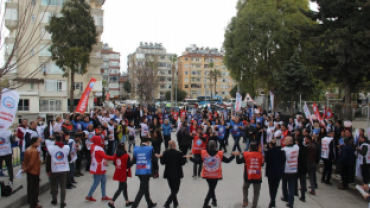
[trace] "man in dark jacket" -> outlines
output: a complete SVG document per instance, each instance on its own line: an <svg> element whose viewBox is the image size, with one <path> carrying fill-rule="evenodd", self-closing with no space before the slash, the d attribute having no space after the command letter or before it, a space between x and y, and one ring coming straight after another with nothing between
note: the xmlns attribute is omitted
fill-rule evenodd
<svg viewBox="0 0 370 208"><path fill-rule="evenodd" d="M342 187L338 187L338 189L343 190L349 189L348 188L351 168L355 159L355 152L354 148L350 145L350 141L348 138L344 138L344 145L342 150L341 155L338 159L338 163L342 165L342 167L341 176L343 185Z"/></svg>
<svg viewBox="0 0 370 208"><path fill-rule="evenodd" d="M250 143L250 151L248 152L244 152L242 157L240 158L238 154L236 158L236 163L239 164L245 164L244 169L244 173L243 196L243 203L242 207L247 207L248 205L248 190L251 184L253 184L254 191L254 195L253 199L252 208L256 208L257 206L260 193L261 186L262 180L262 175L261 168L264 162L264 160L262 154L258 150L256 142L254 142L254 141Z"/></svg>
<svg viewBox="0 0 370 208"><path fill-rule="evenodd" d="M183 171L182 167L186 162L186 158L183 157L182 153L176 150L176 142L170 139L169 143L169 147L170 149L164 152L163 155L155 155L160 158L161 165L165 165L164 178L166 178L168 182L169 186L171 190L171 193L166 202L164 206L165 208L169 208L171 203L173 202L175 207L178 207L177 193L178 193L180 186L181 178L183 178Z"/></svg>
<svg viewBox="0 0 370 208"><path fill-rule="evenodd" d="M309 175L309 179L311 187L311 191L309 192L311 195L315 195L315 187L316 189L314 174L316 171L317 163L316 165L317 153L317 146L313 143L312 138L311 136L306 136L305 138L305 142L307 150L307 170Z"/></svg>
<svg viewBox="0 0 370 208"><path fill-rule="evenodd" d="M179 142L179 148L183 155L186 155L189 147L191 143L191 139L189 131L187 125L186 121L184 121L183 123L182 121L181 127L177 134L178 144Z"/></svg>
<svg viewBox="0 0 370 208"><path fill-rule="evenodd" d="M266 172L266 176L268 179L269 190L270 196L270 201L269 208L275 207L275 201L278 189L283 173L284 162L283 158L285 158L284 153L282 152L280 147L276 147L276 142L273 138L268 145L269 145L269 149L265 152Z"/></svg>
<svg viewBox="0 0 370 208"><path fill-rule="evenodd" d="M300 201L305 202L305 194L307 186L306 185L307 164L307 150L306 146L303 145L303 139L302 137L298 137L297 141L296 139L296 143L299 147L298 164L298 176L296 180L295 195L299 196L298 195L298 179L300 183L301 192L301 196L299 199Z"/></svg>
<svg viewBox="0 0 370 208"><path fill-rule="evenodd" d="M359 153L359 157L362 156L363 158L362 165L360 165L361 167L361 172L363 179L363 183L365 184L369 184L370 180L369 179L370 162L368 158L369 153L370 154L369 150L370 151L369 147L370 147L368 139L364 136L360 136L359 139L359 147L356 148L357 152ZM364 131L363 128L362 131Z"/></svg>

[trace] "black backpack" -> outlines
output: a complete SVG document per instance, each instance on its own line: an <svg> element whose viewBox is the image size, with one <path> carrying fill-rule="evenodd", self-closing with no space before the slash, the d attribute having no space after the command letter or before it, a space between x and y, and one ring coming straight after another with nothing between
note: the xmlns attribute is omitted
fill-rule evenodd
<svg viewBox="0 0 370 208"><path fill-rule="evenodd" d="M12 188L8 185L4 185L6 184L2 181L0 182L1 188L1 195L4 196L10 196L12 193Z"/></svg>

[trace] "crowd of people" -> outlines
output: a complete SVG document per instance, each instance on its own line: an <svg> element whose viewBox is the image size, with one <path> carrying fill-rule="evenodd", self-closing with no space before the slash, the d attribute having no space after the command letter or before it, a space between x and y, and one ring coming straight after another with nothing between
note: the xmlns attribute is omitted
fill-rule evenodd
<svg viewBox="0 0 370 208"><path fill-rule="evenodd" d="M137 207L144 194L149 207L157 206L150 197L149 189L150 177L159 178L159 163L165 166L163 177L167 179L171 193L164 205L167 208L172 204L177 208L179 204L177 197L180 187L181 180L184 176L182 167L189 159L193 164L193 177L201 177L206 179L209 189L202 207L218 206L215 191L218 180L222 179L222 163L229 163L236 158L236 164L244 164L243 207L249 206L248 189L253 184L254 193L252 207L257 207L262 180L262 166L266 166L265 172L268 182L270 197L269 208L276 207L277 192L282 181L282 195L281 200L287 202L287 207L294 207L294 196L300 196L299 200L305 203L306 193L315 195L318 184L316 172L321 159L324 164L321 182L327 185L332 185L331 180L333 162L337 164L337 173L342 177L342 186L337 187L341 190L348 189L349 183L354 183L355 175L363 177L364 190L368 191L370 158L369 142L363 129L359 129L358 135L353 138L350 122L337 121L335 126L331 120L326 121L324 126L317 121L311 122L299 115L282 120L279 113L271 114L256 106L248 106L239 112L233 112L227 109L216 111L209 108L173 111L168 112L159 108L147 108L143 106L122 106L124 107L95 109L88 114L71 113L43 123L42 118L32 121L23 120L16 132L19 142L23 171L27 174L28 190L28 201L31 208L42 207L38 202L38 192L40 167L43 162L51 185L52 205L58 205L57 195L60 194L60 207L66 207L65 197L66 189L72 189L76 187L75 177L84 176L83 167L93 175L94 181L85 199L86 201L95 202L93 194L100 183L102 194L101 201L107 201L109 207L115 207L114 203L122 191L127 206ZM4 159L8 168L10 184L14 181L11 163L11 143L15 143L15 138L11 130L3 134L8 148L0 149L0 165ZM118 181L118 188L112 199L106 195L107 169L108 161L113 161L115 168L113 180ZM127 177L132 177L131 168L135 164L135 175L140 179L140 188L133 202L128 199ZM230 139L234 140L230 157L225 156ZM305 183L308 174L310 187ZM166 151L160 150L163 142ZM370 195L364 195L365 199L370 200ZM176 138L170 136L175 130ZM240 143L246 144L242 151ZM361 164L356 166L356 162Z"/></svg>

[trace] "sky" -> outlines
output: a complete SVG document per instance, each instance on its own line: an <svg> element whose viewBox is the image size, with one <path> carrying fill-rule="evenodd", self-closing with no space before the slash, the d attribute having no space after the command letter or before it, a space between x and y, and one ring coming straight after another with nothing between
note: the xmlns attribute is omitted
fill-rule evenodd
<svg viewBox="0 0 370 208"><path fill-rule="evenodd" d="M103 6L104 12L104 31L102 37L102 41L109 44L116 51L121 53L121 72L127 71L127 55L134 52L141 42L161 43L166 49L168 53L174 53L181 55L185 48L191 44L196 44L201 47L221 48L224 40L224 31L232 17L236 15L236 6L237 0L185 0L187 1L171 0L107 0ZM311 9L317 10L317 5L310 4Z"/></svg>

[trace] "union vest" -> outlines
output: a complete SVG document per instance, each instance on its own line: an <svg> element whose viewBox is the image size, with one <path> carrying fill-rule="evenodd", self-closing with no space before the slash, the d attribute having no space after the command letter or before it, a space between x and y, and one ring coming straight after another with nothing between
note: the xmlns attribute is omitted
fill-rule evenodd
<svg viewBox="0 0 370 208"><path fill-rule="evenodd" d="M298 168L298 164L299 146L297 145L295 145L291 147L285 147L281 149L284 150L286 155L286 159L285 168L284 172L287 173L297 173Z"/></svg>
<svg viewBox="0 0 370 208"><path fill-rule="evenodd" d="M174 112L176 113L172 113L173 119L176 120L178 119L178 114L180 113Z"/></svg>
<svg viewBox="0 0 370 208"><path fill-rule="evenodd" d="M206 150L202 150L201 153L201 154L203 161L202 177L204 178L213 179L221 179L222 177L222 166L223 152L219 150L215 156L210 156Z"/></svg>
<svg viewBox="0 0 370 208"><path fill-rule="evenodd" d="M108 163L106 159L102 158L102 159L101 163L98 163L96 159L95 154L96 151L100 151L104 152L104 150L101 146L97 145L94 145L94 149L91 152L91 158L90 173L93 174L97 173L98 172L105 172L107 169L107 165Z"/></svg>
<svg viewBox="0 0 370 208"><path fill-rule="evenodd" d="M325 159L328 159L329 158L329 154L331 150L330 149L330 142L334 139L330 137L324 137L321 142L321 157Z"/></svg>
<svg viewBox="0 0 370 208"><path fill-rule="evenodd" d="M361 150L363 146L367 146L367 151L365 155L366 156L362 156L360 153L359 156L360 159L360 156L365 158L366 164L370 164L370 145L366 143L365 143L360 146Z"/></svg>
<svg viewBox="0 0 370 208"><path fill-rule="evenodd" d="M93 143L91 139L95 136L95 131L90 132L88 131L84 131L85 135L87 135L87 140L86 138L85 143L87 150L90 150L92 145L93 145Z"/></svg>
<svg viewBox="0 0 370 208"><path fill-rule="evenodd" d="M226 127L222 125L218 125L218 130L217 134L219 139L223 139L225 135L226 129Z"/></svg>
<svg viewBox="0 0 370 208"><path fill-rule="evenodd" d="M65 172L70 171L69 165L68 156L70 153L70 148L68 145L64 145L63 148L60 148L60 147L56 145L52 145L48 147L48 151L51 157L51 169L53 173L61 172Z"/></svg>
<svg viewBox="0 0 370 208"><path fill-rule="evenodd" d="M134 156L136 159L136 175L151 175L152 173L152 158L153 146L135 146L134 149Z"/></svg>
<svg viewBox="0 0 370 208"><path fill-rule="evenodd" d="M12 135L12 132L10 131L5 131L1 133L0 138L0 156L3 156L12 154L11 142L10 139Z"/></svg>
<svg viewBox="0 0 370 208"><path fill-rule="evenodd" d="M261 169L262 163L262 154L259 152L243 152L243 155L245 163L245 169L247 174L248 180L261 180L262 178L262 173Z"/></svg>
<svg viewBox="0 0 370 208"><path fill-rule="evenodd" d="M143 137L147 137L148 135L148 130L149 132L147 124L143 123L139 124L141 125L141 136Z"/></svg>
<svg viewBox="0 0 370 208"><path fill-rule="evenodd" d="M203 140L198 137L199 136L194 136L193 140L192 153L193 154L201 154L201 151L206 149L206 145Z"/></svg>

